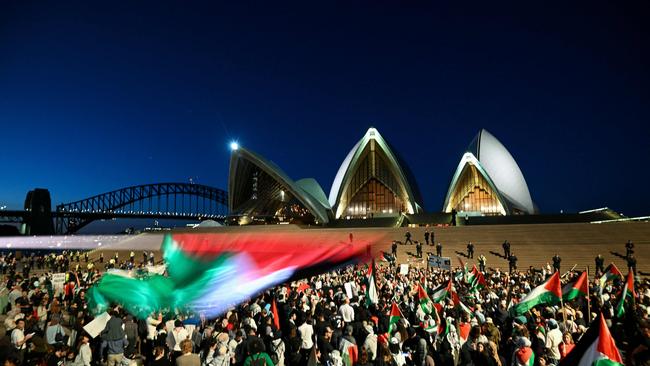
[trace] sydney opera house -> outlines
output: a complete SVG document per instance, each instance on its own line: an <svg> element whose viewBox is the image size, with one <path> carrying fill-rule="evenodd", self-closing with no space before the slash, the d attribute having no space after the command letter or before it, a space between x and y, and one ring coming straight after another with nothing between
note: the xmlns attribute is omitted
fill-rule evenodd
<svg viewBox="0 0 650 366"><path fill-rule="evenodd" d="M245 148L233 149L230 161L228 189L231 223L247 224L262 223L291 223L323 225L327 226L349 220L397 221L406 216L412 217L425 214L419 189L409 168L396 151L375 128L369 128L365 134L352 148L344 159L333 180L328 197L314 178L292 179L271 161ZM442 208L442 212L474 216L524 215L536 213L536 207L532 199L522 172L510 153L491 133L481 129L461 157L457 169L453 174ZM430 211L440 212L437 208Z"/></svg>

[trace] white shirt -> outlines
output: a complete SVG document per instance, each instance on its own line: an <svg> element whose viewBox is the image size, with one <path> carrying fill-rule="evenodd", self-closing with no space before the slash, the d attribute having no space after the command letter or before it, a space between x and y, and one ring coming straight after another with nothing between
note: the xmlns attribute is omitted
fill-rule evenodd
<svg viewBox="0 0 650 366"><path fill-rule="evenodd" d="M562 341L562 332L557 328L556 328L549 331L546 336L546 347L549 351L549 357L559 360L561 357L559 350L559 345Z"/></svg>
<svg viewBox="0 0 650 366"><path fill-rule="evenodd" d="M11 336L11 341L12 343L16 348L21 350L26 348L26 346L23 342L19 347L18 343L22 342L24 340L25 336L23 330L21 330L17 328L16 328L12 331Z"/></svg>
<svg viewBox="0 0 650 366"><path fill-rule="evenodd" d="M184 328L175 328L172 332L172 333L174 340L174 346L173 350L176 351L181 351L180 344L181 342L189 337L189 335L188 331Z"/></svg>
<svg viewBox="0 0 650 366"><path fill-rule="evenodd" d="M373 334L368 334L364 342L363 347L367 350L369 354L369 358L373 361L376 359L377 353L377 335Z"/></svg>
<svg viewBox="0 0 650 366"><path fill-rule="evenodd" d="M249 326L256 331L258 329L256 324L253 318L252 318L247 317L242 320L242 324L244 325L248 325Z"/></svg>
<svg viewBox="0 0 650 366"><path fill-rule="evenodd" d="M307 323L303 323L298 329L302 340L302 344L301 348L304 349L311 349L313 346L313 342L312 338L313 334L313 327L312 325Z"/></svg>
<svg viewBox="0 0 650 366"><path fill-rule="evenodd" d="M152 340L156 338L156 329L158 324L160 324L160 321L149 316L146 319L148 333L147 334L147 339Z"/></svg>
<svg viewBox="0 0 650 366"><path fill-rule="evenodd" d="M344 322L349 323L354 321L354 309L348 304L342 304L339 309L339 313L342 317L344 321Z"/></svg>
<svg viewBox="0 0 650 366"><path fill-rule="evenodd" d="M88 343L85 343L80 346L78 355L77 356L75 360L76 363L85 366L90 366L92 358L92 353L90 347Z"/></svg>

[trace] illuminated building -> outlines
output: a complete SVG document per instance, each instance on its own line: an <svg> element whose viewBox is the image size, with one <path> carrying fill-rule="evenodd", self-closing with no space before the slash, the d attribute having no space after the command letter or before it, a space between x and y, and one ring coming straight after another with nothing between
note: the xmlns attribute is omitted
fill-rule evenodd
<svg viewBox="0 0 650 366"><path fill-rule="evenodd" d="M495 137L483 128L473 140L461 159L450 183L443 207L443 212L451 212L455 209L459 214L474 215L493 215L534 214L537 210L533 202L523 175L519 167L510 153Z"/></svg>
<svg viewBox="0 0 650 366"><path fill-rule="evenodd" d="M330 221L330 208L323 190L313 178L304 179L294 182L276 165L253 152L237 145L231 152L228 192L229 207L231 219L236 219L238 224L259 223L275 223L326 224Z"/></svg>
<svg viewBox="0 0 650 366"><path fill-rule="evenodd" d="M375 128L371 127L346 156L337 173L330 191L329 203L332 208L335 218L364 218L388 216L396 216L402 213L410 214L422 212L421 201L417 187L407 167L399 158Z"/></svg>

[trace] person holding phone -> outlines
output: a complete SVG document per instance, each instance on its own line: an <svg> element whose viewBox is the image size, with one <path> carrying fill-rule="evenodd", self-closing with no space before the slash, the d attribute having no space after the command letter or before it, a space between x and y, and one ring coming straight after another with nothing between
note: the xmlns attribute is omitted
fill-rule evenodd
<svg viewBox="0 0 650 366"><path fill-rule="evenodd" d="M27 342L33 337L34 333L31 333L26 335L24 334L25 326L25 320L22 318L20 318L15 321L16 325L11 334L11 343L17 350L18 357L21 364L22 364L27 346Z"/></svg>

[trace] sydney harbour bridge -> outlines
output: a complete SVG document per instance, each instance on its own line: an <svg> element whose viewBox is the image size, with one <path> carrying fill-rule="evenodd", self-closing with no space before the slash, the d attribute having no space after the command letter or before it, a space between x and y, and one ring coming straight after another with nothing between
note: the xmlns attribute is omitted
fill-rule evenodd
<svg viewBox="0 0 650 366"><path fill-rule="evenodd" d="M35 189L27 193L23 210L0 210L0 222L25 224L24 234L31 235L73 234L94 221L119 218L134 219L146 218L157 219L202 220L210 219L220 222L224 221L228 212L228 194L224 190L200 184L186 183L158 183L126 187L72 202L59 204L52 210L50 194L47 189Z"/></svg>

